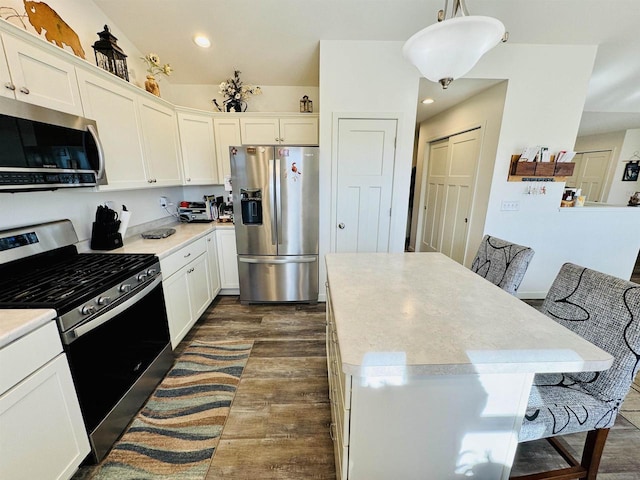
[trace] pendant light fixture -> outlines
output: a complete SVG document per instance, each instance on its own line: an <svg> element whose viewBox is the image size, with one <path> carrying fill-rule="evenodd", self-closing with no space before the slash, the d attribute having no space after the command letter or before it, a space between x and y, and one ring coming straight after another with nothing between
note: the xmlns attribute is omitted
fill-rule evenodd
<svg viewBox="0 0 640 480"><path fill-rule="evenodd" d="M505 42L508 36L501 21L491 17L469 15L464 0L453 0L450 15L448 11L449 0L445 0L445 8L438 12L438 22L429 26L413 35L404 45L403 54L426 78L434 82L439 82L445 90L452 81L468 73L483 55L498 44L501 40Z"/></svg>

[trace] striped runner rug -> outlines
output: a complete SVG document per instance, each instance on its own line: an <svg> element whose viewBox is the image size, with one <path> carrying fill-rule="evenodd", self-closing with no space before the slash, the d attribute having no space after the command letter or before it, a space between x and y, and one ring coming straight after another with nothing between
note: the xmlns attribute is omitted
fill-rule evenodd
<svg viewBox="0 0 640 480"><path fill-rule="evenodd" d="M238 385L252 347L252 343L242 342L217 342L193 341L179 358L120 439L92 476L92 480L147 480L160 479L183 480L201 480L205 477L228 415Z"/></svg>

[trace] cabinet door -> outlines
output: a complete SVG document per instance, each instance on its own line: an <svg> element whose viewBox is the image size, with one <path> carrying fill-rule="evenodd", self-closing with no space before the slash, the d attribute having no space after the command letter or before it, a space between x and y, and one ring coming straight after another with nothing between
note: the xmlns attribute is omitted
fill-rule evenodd
<svg viewBox="0 0 640 480"><path fill-rule="evenodd" d="M15 89L16 99L30 103L77 115L83 114L74 65L33 45L6 34L2 35L7 61Z"/></svg>
<svg viewBox="0 0 640 480"><path fill-rule="evenodd" d="M213 120L209 115L178 112L177 115L184 172L184 185L207 185L219 183L215 148L213 124Z"/></svg>
<svg viewBox="0 0 640 480"><path fill-rule="evenodd" d="M189 264L187 272L191 303L191 311L192 317L189 328L196 322L211 302L211 298L210 294L211 290L209 278L208 259L207 254L203 254Z"/></svg>
<svg viewBox="0 0 640 480"><path fill-rule="evenodd" d="M242 144L247 145L276 145L280 143L280 130L278 118L249 118L240 118L241 134Z"/></svg>
<svg viewBox="0 0 640 480"><path fill-rule="evenodd" d="M318 117L294 117L288 118L284 117L280 119L280 136L282 144L293 145L318 145Z"/></svg>
<svg viewBox="0 0 640 480"><path fill-rule="evenodd" d="M207 235L206 239L207 241L207 250L209 274L211 292L210 295L212 301L219 292L221 288L217 247L215 236L215 232L214 232Z"/></svg>
<svg viewBox="0 0 640 480"><path fill-rule="evenodd" d="M229 147L242 145L239 119L233 119L213 118L214 126L216 150L218 162L218 179L220 184L224 184L224 178L231 174Z"/></svg>
<svg viewBox="0 0 640 480"><path fill-rule="evenodd" d="M235 232L234 230L216 230L217 245L219 256L221 287L224 289L239 289L239 281Z"/></svg>
<svg viewBox="0 0 640 480"><path fill-rule="evenodd" d="M71 477L90 450L89 444L65 354L61 354L0 397L0 478L18 480L47 479L66 479Z"/></svg>
<svg viewBox="0 0 640 480"><path fill-rule="evenodd" d="M11 98L15 98L15 85L12 81L4 53L3 45L2 40L2 36L0 36L0 96Z"/></svg>
<svg viewBox="0 0 640 480"><path fill-rule="evenodd" d="M163 289L167 312L172 349L174 349L189 331L191 320L190 293L187 275L188 265L187 265L168 278L163 280Z"/></svg>
<svg viewBox="0 0 640 480"><path fill-rule="evenodd" d="M101 77L78 68L78 76L81 96L86 116L92 119L96 120L99 136L104 149L106 174L108 185L100 186L100 190L138 188L147 185L147 174L144 161L142 146L142 137L138 119L136 96L133 92Z"/></svg>
<svg viewBox="0 0 640 480"><path fill-rule="evenodd" d="M144 154L149 175L148 182L156 186L172 186L182 184L179 154L176 116L174 110L159 102L149 98L150 94L143 94L139 100L139 108L144 150Z"/></svg>

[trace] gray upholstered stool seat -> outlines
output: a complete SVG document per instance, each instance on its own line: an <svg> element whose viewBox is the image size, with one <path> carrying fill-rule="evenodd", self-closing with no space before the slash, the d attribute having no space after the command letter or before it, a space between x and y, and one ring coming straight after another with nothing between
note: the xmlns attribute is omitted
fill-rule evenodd
<svg viewBox="0 0 640 480"><path fill-rule="evenodd" d="M565 469L512 478L527 479L595 479L609 429L613 424L640 366L640 285L570 263L562 266L543 303L542 312L564 326L612 355L614 360L610 369L600 372L588 372L536 375L519 437L520 442L546 438L571 466ZM587 436L581 461L573 458L558 440L561 435L587 431Z"/></svg>
<svg viewBox="0 0 640 480"><path fill-rule="evenodd" d="M515 294L521 283L530 262L535 252L531 248L506 241L496 237L485 235L471 266L471 270L511 294Z"/></svg>
<svg viewBox="0 0 640 480"><path fill-rule="evenodd" d="M581 432L598 428L610 428L615 421L617 411L620 405L618 400L606 401L598 399L569 377L562 374L540 374L535 376L534 383L528 402L525 422L527 426L521 430L519 441L524 441L550 437L555 435Z"/></svg>

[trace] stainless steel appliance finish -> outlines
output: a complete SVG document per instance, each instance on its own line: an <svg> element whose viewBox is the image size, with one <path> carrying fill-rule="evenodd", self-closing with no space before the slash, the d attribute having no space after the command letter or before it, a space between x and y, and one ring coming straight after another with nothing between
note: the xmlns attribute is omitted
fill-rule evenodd
<svg viewBox="0 0 640 480"><path fill-rule="evenodd" d="M231 148L231 162L234 216L240 283L240 302L316 302L318 294L318 226L319 162L318 147L276 146L245 146Z"/></svg>
<svg viewBox="0 0 640 480"><path fill-rule="evenodd" d="M102 459L173 363L159 260L152 254L77 253L77 237L70 220L55 222L0 231L0 308L54 308L57 313L57 322L92 448L91 460L98 461Z"/></svg>
<svg viewBox="0 0 640 480"><path fill-rule="evenodd" d="M95 121L4 97L0 97L0 144L2 148L0 152L0 191L18 191L51 190L59 188L94 186L99 183L106 183L105 169L103 151L98 135Z"/></svg>

